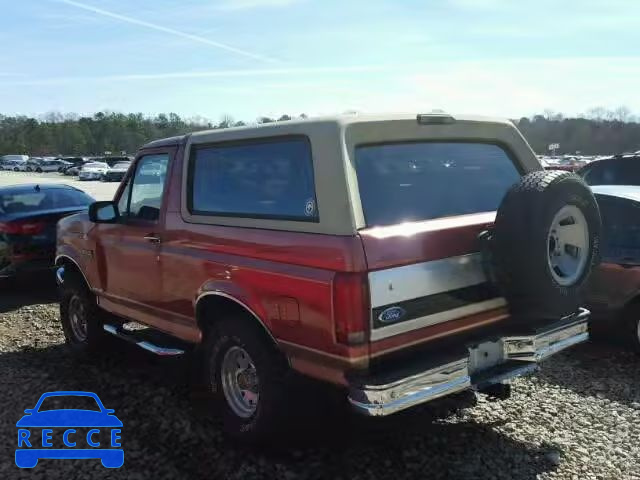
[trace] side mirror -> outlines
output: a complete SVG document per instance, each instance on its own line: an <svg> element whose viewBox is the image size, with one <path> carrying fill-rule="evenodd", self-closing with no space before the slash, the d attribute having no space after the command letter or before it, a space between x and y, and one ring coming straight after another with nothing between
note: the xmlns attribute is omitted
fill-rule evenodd
<svg viewBox="0 0 640 480"><path fill-rule="evenodd" d="M98 201L91 204L88 212L90 221L94 223L113 223L117 221L119 217L119 214L117 206L113 201Z"/></svg>
<svg viewBox="0 0 640 480"><path fill-rule="evenodd" d="M26 409L25 408L24 413L28 414L32 414L34 411L34 409Z"/></svg>

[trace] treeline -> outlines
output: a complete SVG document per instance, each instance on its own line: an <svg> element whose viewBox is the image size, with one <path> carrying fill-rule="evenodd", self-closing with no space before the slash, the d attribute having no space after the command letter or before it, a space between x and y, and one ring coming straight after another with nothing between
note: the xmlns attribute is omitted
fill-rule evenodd
<svg viewBox="0 0 640 480"><path fill-rule="evenodd" d="M621 107L615 110L608 110L601 108L592 109L585 115L578 118L564 118L562 114L548 111L543 115L537 115L530 118L522 118L517 123L519 129L537 153L541 154L548 153L548 145L556 143L560 145L558 153L593 155L601 155L640 151L640 124L637 117L632 116L628 108Z"/></svg>
<svg viewBox="0 0 640 480"><path fill-rule="evenodd" d="M100 155L106 152L134 152L143 144L154 139L182 134L196 130L223 128L246 125L243 121L237 121L228 115L215 122L199 117L185 119L174 113L147 116L141 113L126 114L110 112L99 112L92 116L65 115L50 113L37 119L23 116L0 116L0 154L59 155ZM522 118L516 122L524 135L537 153L545 154L549 144L560 143L559 153L594 155L636 151L640 150L640 123L625 107L616 110L594 109L579 118L565 118L560 114L549 111L529 118ZM266 123L293 119L288 114L278 118L260 117L254 123ZM306 117L303 113L300 118Z"/></svg>
<svg viewBox="0 0 640 480"><path fill-rule="evenodd" d="M137 113L126 114L110 112L99 112L91 117L78 116L73 114L63 115L56 113L49 113L38 119L21 116L0 116L0 155L11 154L26 154L34 156L47 155L99 155L109 152L117 153L124 152L131 153L150 140L177 135L199 130L222 128L246 125L241 121L235 121L231 116L223 116L219 122L214 123L202 117L184 119L175 113L161 114L152 117ZM261 116L256 123L290 120L292 116L284 115L276 119Z"/></svg>

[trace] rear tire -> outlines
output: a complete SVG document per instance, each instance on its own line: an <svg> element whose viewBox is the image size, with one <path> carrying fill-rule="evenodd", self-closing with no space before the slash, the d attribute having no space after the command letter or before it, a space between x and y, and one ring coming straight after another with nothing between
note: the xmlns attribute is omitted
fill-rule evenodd
<svg viewBox="0 0 640 480"><path fill-rule="evenodd" d="M517 317L532 318L557 318L575 313L581 305L585 286L592 270L599 263L601 221L599 211L594 195L581 178L571 172L561 171L536 171L526 175L508 191L498 210L494 227L491 254L495 277L509 304L511 312Z"/></svg>
<svg viewBox="0 0 640 480"><path fill-rule="evenodd" d="M203 382L222 419L225 433L242 442L257 443L270 438L274 433L282 431L291 411L289 407L292 396L290 394L291 374L285 359L263 332L247 318L240 316L234 316L220 320L208 334L204 349Z"/></svg>
<svg viewBox="0 0 640 480"><path fill-rule="evenodd" d="M103 330L101 314L95 298L80 275L74 271L70 271L65 275L60 304L60 318L66 342L73 353L82 356L98 351L104 346L107 334Z"/></svg>
<svg viewBox="0 0 640 480"><path fill-rule="evenodd" d="M42 170L39 166L35 171L38 173L42 173Z"/></svg>

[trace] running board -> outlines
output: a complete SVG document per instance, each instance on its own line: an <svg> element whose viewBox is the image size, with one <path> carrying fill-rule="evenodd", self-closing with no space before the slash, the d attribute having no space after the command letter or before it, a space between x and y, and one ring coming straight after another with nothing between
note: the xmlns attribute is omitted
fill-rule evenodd
<svg viewBox="0 0 640 480"><path fill-rule="evenodd" d="M147 339L143 338L144 334L153 329L146 328L142 330L129 330L120 325L104 324L103 327L105 331L119 338L136 345L141 348L159 356L179 356L186 352L182 349L162 346L152 342Z"/></svg>

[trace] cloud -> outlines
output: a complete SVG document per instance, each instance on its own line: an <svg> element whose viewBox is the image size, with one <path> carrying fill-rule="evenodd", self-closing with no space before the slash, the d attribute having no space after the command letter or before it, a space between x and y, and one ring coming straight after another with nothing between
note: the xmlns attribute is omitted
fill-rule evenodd
<svg viewBox="0 0 640 480"><path fill-rule="evenodd" d="M216 6L216 9L228 11L236 11L260 8L278 8L287 7L300 2L300 0L229 0Z"/></svg>
<svg viewBox="0 0 640 480"><path fill-rule="evenodd" d="M55 0L55 1L103 16L168 34L222 50L242 56L269 63L280 63L277 59L267 56L237 48L224 43L214 41L204 37L187 33L182 31L160 25L91 6L83 3L72 0Z"/></svg>

